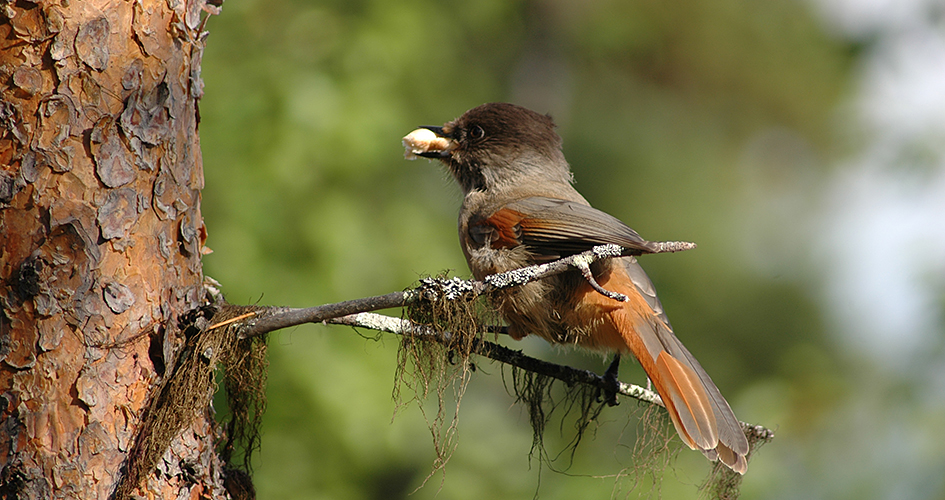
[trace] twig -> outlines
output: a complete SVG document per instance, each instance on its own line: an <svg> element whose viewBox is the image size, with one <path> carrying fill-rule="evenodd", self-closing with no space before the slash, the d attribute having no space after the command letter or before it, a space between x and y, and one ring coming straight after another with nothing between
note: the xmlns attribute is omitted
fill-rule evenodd
<svg viewBox="0 0 945 500"><path fill-rule="evenodd" d="M470 352L513 366L560 380L570 385L580 383L606 390L613 390L612 382L590 371L578 369L545 361L525 355L522 351L511 349L495 343L475 338ZM451 341L451 332L443 332L411 322L410 320L366 312L330 319L326 323L361 327L401 335L412 335L432 341L447 344ZM662 401L657 393L636 385L620 382L618 393L652 404L663 405Z"/></svg>
<svg viewBox="0 0 945 500"><path fill-rule="evenodd" d="M595 279L587 261L582 259L578 259L573 263L580 271L582 275L594 290L607 297L621 302L625 302L629 300L627 296L623 294L604 289Z"/></svg>
<svg viewBox="0 0 945 500"><path fill-rule="evenodd" d="M228 324L234 323L243 319L257 315L257 312L252 311L217 323L207 327L205 331L207 331L224 326Z"/></svg>

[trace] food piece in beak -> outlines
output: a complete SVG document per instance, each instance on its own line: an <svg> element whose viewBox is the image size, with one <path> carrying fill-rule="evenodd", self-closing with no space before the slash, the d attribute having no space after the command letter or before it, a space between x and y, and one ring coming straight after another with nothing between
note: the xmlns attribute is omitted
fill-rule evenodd
<svg viewBox="0 0 945 500"><path fill-rule="evenodd" d="M404 137L402 141L405 148L405 158L409 160L414 160L421 156L431 158L446 156L450 150L453 142L447 138L437 136L433 131L426 128L418 128Z"/></svg>

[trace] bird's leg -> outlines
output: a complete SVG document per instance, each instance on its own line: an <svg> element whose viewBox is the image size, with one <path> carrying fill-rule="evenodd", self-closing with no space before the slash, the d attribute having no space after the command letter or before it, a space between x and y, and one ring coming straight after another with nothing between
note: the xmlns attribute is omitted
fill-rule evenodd
<svg viewBox="0 0 945 500"><path fill-rule="evenodd" d="M616 353L613 359L603 376L608 388L604 390L604 402L609 406L617 406L619 403L617 396L619 392L620 384L618 377L620 356L621 357L620 353Z"/></svg>

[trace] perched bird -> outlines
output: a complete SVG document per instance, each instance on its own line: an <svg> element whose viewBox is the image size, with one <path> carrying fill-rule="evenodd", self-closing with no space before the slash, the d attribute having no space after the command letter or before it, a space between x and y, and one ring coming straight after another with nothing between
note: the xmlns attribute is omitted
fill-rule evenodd
<svg viewBox="0 0 945 500"><path fill-rule="evenodd" d="M488 103L472 109L441 127L421 127L403 139L409 155L437 159L444 163L463 189L464 197L459 216L459 240L473 276L479 278L580 253L596 245L611 243L630 248L646 248L647 243L635 231L614 217L593 208L572 186L573 179L551 117L508 103ZM590 268L597 282L607 290L626 295L628 301L619 301L601 294L576 270L498 292L492 299L509 326L509 334L516 340L534 334L556 344L574 344L590 349L634 354L660 395L682 442L713 460L719 460L738 473L746 473L749 447L745 434L726 400L703 368L675 336L651 281L633 256L598 261Z"/></svg>

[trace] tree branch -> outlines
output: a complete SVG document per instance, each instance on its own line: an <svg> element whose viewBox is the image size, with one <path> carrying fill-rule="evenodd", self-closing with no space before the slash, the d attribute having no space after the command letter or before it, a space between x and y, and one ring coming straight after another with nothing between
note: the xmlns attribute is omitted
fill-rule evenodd
<svg viewBox="0 0 945 500"><path fill-rule="evenodd" d="M343 316L355 313L404 306L416 299L415 294L412 290L403 292L393 292L388 294L305 308L270 307L259 311L256 317L246 321L239 333L241 338L247 338L257 336L277 330L307 323L319 323L335 317Z"/></svg>
<svg viewBox="0 0 945 500"><path fill-rule="evenodd" d="M242 338L257 336L280 329L307 323L327 323L366 328L402 335L409 334L448 345L452 334L416 324L408 320L372 313L376 310L407 306L420 300L435 301L440 299L455 300L464 297L474 298L485 293L521 285L574 269L578 269L598 292L615 300L624 300L623 296L604 289L595 281L588 266L603 259L652 253L678 252L695 248L696 244L687 242L647 242L647 249L630 249L611 244L596 246L585 252L543 264L518 269L485 277L482 281L455 278L445 279L423 278L418 287L405 291L306 308L271 307L257 311L257 315L246 320L239 332ZM475 339L472 348L473 353L513 366L560 380L570 385L578 383L610 391L614 390L614 382L587 370L581 370L540 360L493 342ZM664 405L658 394L640 386L618 382L617 393L651 404ZM745 432L754 439L767 440L773 438L774 432L764 427L742 423ZM489 331L503 332L502 327L489 327Z"/></svg>
<svg viewBox="0 0 945 500"><path fill-rule="evenodd" d="M623 256L640 255L644 253L662 253L688 250L697 247L693 242L649 242L650 250L630 249L611 244L595 246L590 250L551 262L488 276L481 281L454 278L448 279L422 278L420 286L415 289L307 308L295 308L273 307L262 310L256 317L245 322L240 334L243 339L306 323L319 323L333 318L361 312L369 312L387 308L402 307L419 299L434 300L440 297L451 300L470 294L475 296L501 289L518 286L564 272L572 268L582 269L599 260ZM603 294L614 293L601 289Z"/></svg>

